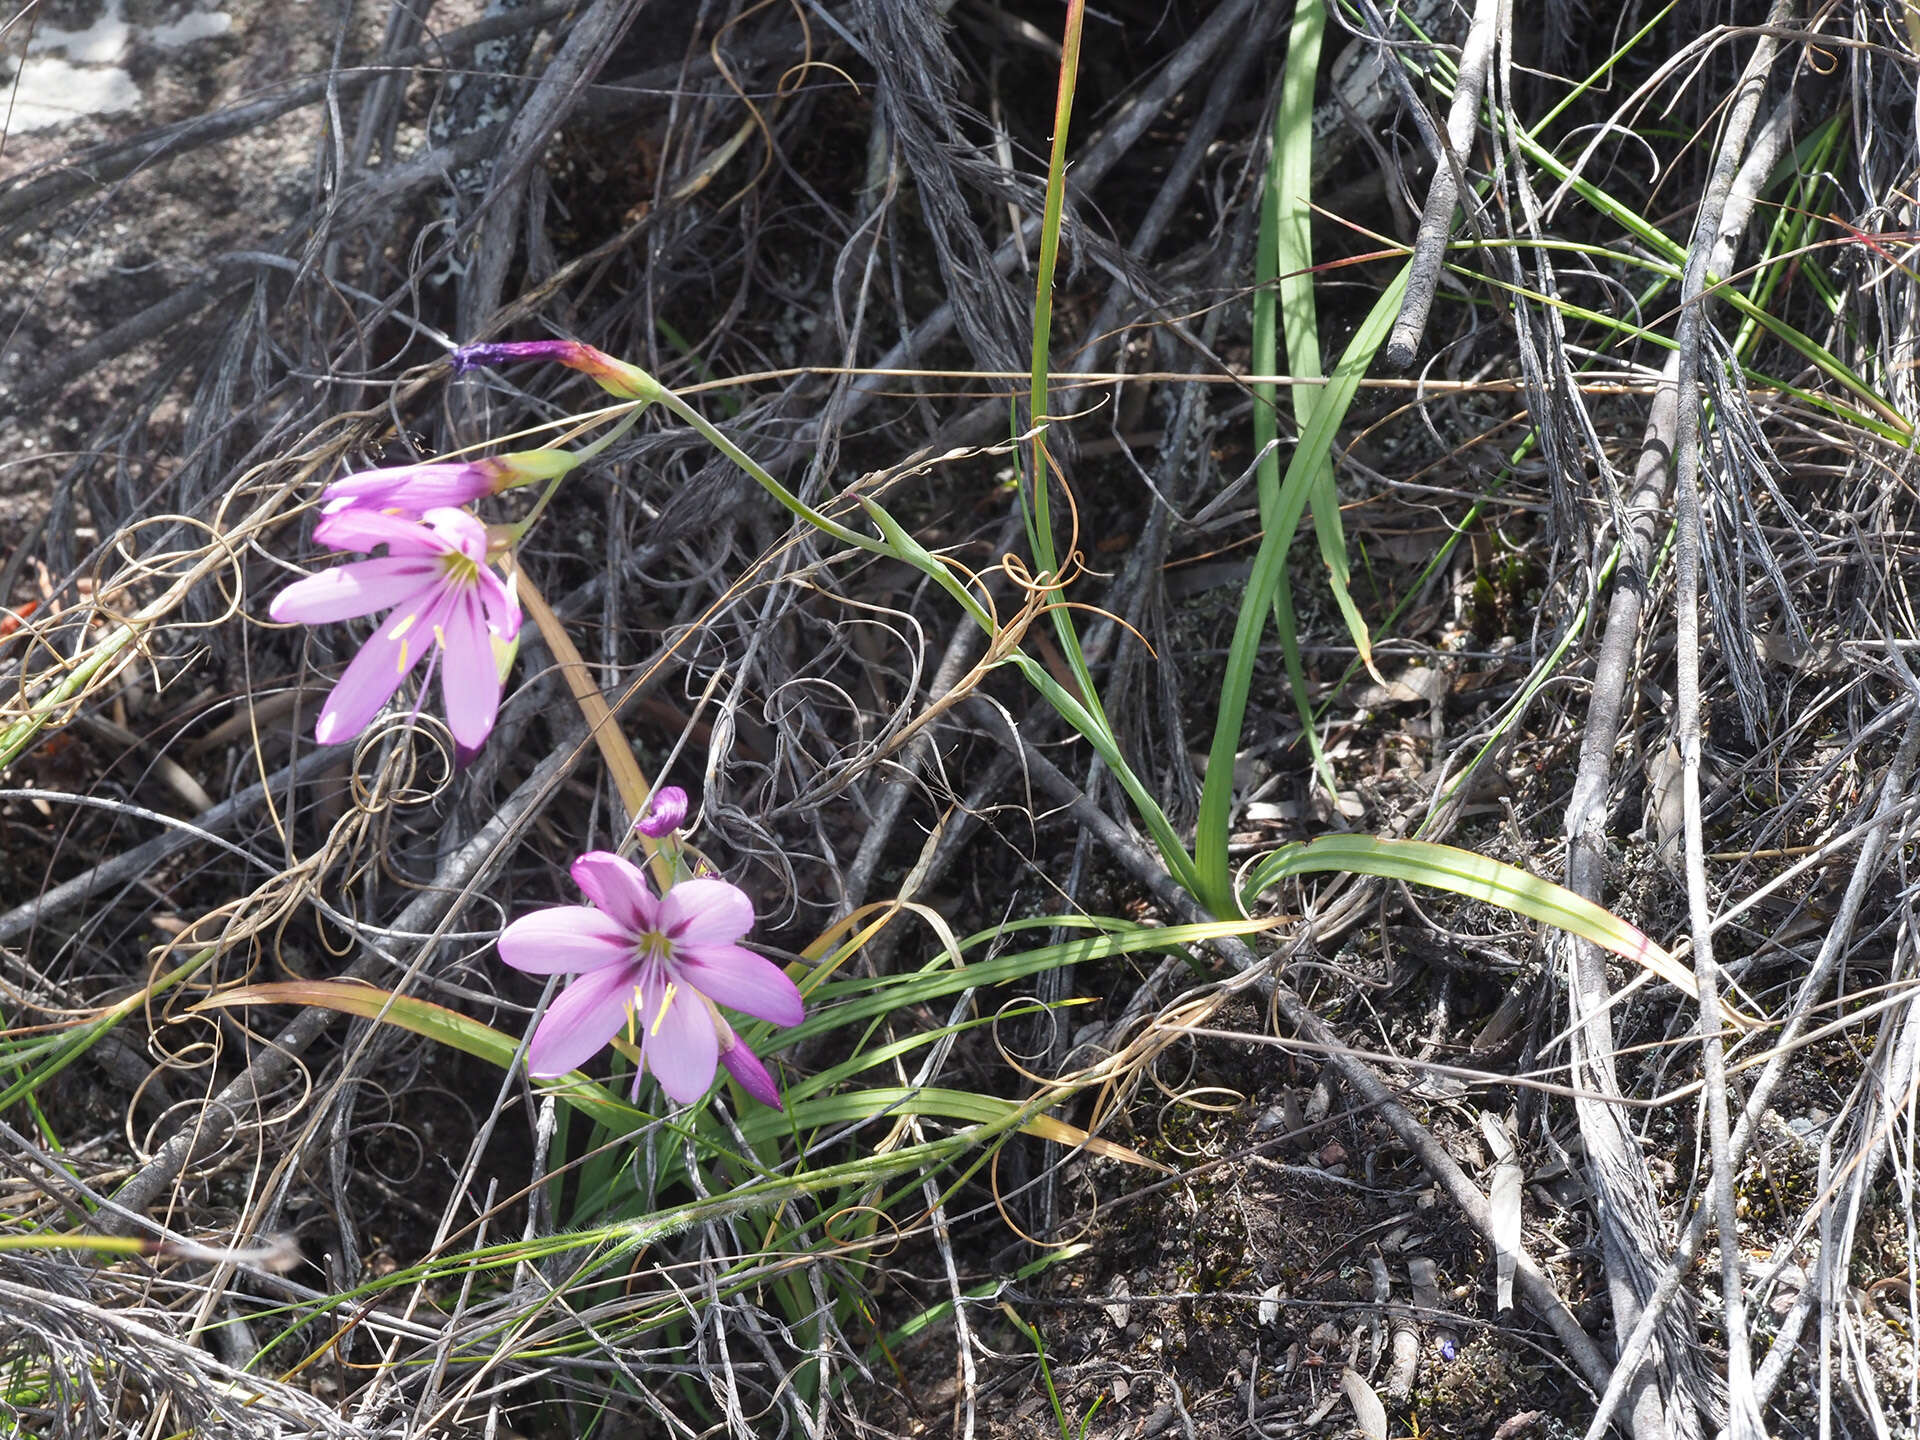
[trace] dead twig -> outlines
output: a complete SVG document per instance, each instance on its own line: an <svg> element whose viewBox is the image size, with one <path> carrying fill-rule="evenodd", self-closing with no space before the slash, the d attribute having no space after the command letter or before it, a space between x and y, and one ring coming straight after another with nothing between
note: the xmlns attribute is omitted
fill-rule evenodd
<svg viewBox="0 0 1920 1440"><path fill-rule="evenodd" d="M1461 56L1444 135L1414 244L1404 301L1383 352L1383 363L1393 370L1405 370L1413 363L1434 298L1457 201L1465 194L1471 215L1471 192L1466 188L1465 167L1492 56L1496 24L1504 0L1477 0L1472 23Z"/></svg>

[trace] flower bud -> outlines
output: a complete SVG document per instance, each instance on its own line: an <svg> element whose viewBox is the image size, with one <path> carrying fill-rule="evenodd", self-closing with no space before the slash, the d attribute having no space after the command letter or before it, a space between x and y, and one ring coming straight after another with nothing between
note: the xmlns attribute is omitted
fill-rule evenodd
<svg viewBox="0 0 1920 1440"><path fill-rule="evenodd" d="M765 1065L754 1053L729 1027L727 1033L721 1037L720 1062L747 1094L761 1103L777 1110L783 1109L780 1093Z"/></svg>
<svg viewBox="0 0 1920 1440"><path fill-rule="evenodd" d="M456 348L449 357L456 373L526 360L549 360L586 374L609 393L621 398L650 402L658 397L661 387L646 372L579 341L551 340L547 341L480 343Z"/></svg>
<svg viewBox="0 0 1920 1440"><path fill-rule="evenodd" d="M563 476L579 462L569 451L535 450L464 462L435 462L371 470L349 475L327 486L322 493L322 514L333 515L351 509L380 511L415 519L432 509L462 507L478 499L513 487Z"/></svg>
<svg viewBox="0 0 1920 1440"><path fill-rule="evenodd" d="M678 786L666 786L657 791L647 809L634 823L634 829L642 835L655 839L664 837L679 827L685 818L688 806L688 795Z"/></svg>

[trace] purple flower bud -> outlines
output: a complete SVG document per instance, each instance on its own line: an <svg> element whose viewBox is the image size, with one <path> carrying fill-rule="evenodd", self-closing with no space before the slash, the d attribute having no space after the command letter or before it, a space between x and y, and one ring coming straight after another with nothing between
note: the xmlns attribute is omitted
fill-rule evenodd
<svg viewBox="0 0 1920 1440"><path fill-rule="evenodd" d="M664 786L655 794L647 810L635 821L634 828L639 834L656 839L664 837L679 827L685 818L688 806L688 795L678 786Z"/></svg>
<svg viewBox="0 0 1920 1440"><path fill-rule="evenodd" d="M456 373L528 360L549 360L591 376L600 387L619 398L650 401L657 398L661 388L646 372L579 341L551 340L547 341L481 343L455 348L449 358Z"/></svg>
<svg viewBox="0 0 1920 1440"><path fill-rule="evenodd" d="M723 1039L719 1060L736 1082L755 1100L774 1109L784 1108L776 1085L763 1063L737 1035L732 1035L730 1045Z"/></svg>

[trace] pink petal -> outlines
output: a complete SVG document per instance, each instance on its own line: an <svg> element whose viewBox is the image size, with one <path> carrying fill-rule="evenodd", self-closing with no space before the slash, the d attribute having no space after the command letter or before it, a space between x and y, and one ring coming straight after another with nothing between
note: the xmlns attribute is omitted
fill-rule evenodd
<svg viewBox="0 0 1920 1440"><path fill-rule="evenodd" d="M493 727L500 701L501 687L490 635L482 616L479 598L470 588L452 598L450 612L441 629L443 649L440 682L450 731L459 744L472 748L483 744Z"/></svg>
<svg viewBox="0 0 1920 1440"><path fill-rule="evenodd" d="M511 641L518 635L522 621L522 612L516 596L510 587L493 571L483 564L477 576L479 592L489 623L502 640Z"/></svg>
<svg viewBox="0 0 1920 1440"><path fill-rule="evenodd" d="M718 1058L718 1038L713 1015L699 996L681 986L662 1005L656 998L637 1012L637 1020L646 1027L642 1039L643 1060L669 1097L683 1105L699 1100L712 1084Z"/></svg>
<svg viewBox="0 0 1920 1440"><path fill-rule="evenodd" d="M452 548L478 563L485 564L488 548L486 525L466 510L445 507L428 509L422 516L422 522L432 529Z"/></svg>
<svg viewBox="0 0 1920 1440"><path fill-rule="evenodd" d="M410 555L384 557L344 564L297 581L275 596L269 612L276 621L316 624L345 620L404 605L420 592L433 589L443 571L436 559Z"/></svg>
<svg viewBox="0 0 1920 1440"><path fill-rule="evenodd" d="M435 642L432 630L444 611L444 591L425 591L419 598L426 603L393 612L376 630L344 672L324 704L314 732L320 744L342 743L360 734Z"/></svg>
<svg viewBox="0 0 1920 1440"><path fill-rule="evenodd" d="M662 897L659 927L675 941L676 951L711 944L728 945L745 935L754 925L752 901L737 887L718 878L696 878L678 882Z"/></svg>
<svg viewBox="0 0 1920 1440"><path fill-rule="evenodd" d="M582 854L570 868L573 879L591 900L636 936L655 929L658 905L643 873L628 861L610 852L597 851Z"/></svg>
<svg viewBox="0 0 1920 1440"><path fill-rule="evenodd" d="M329 514L355 506L377 509L399 508L416 515L430 508L463 505L493 492L493 477L482 464L441 462L372 470L349 475L327 486L322 493L323 506Z"/></svg>
<svg viewBox="0 0 1920 1440"><path fill-rule="evenodd" d="M735 1037L733 1045L722 1050L719 1059L733 1078L754 1099L772 1108L783 1109L779 1090L764 1065L749 1047Z"/></svg>
<svg viewBox="0 0 1920 1440"><path fill-rule="evenodd" d="M335 549L369 552L379 545L387 545L392 555L439 556L454 548L436 529L420 521L371 509L355 507L325 515L315 525L314 540Z"/></svg>
<svg viewBox="0 0 1920 1440"><path fill-rule="evenodd" d="M796 985L779 967L757 954L735 945L709 945L690 951L677 945L672 963L677 976L718 1004L782 1026L797 1025L804 1017L804 1003Z"/></svg>
<svg viewBox="0 0 1920 1440"><path fill-rule="evenodd" d="M550 1004L534 1034L527 1055L529 1073L545 1077L563 1075L579 1067L612 1040L623 1029L634 992L634 973L629 967L611 966L582 975L571 983Z"/></svg>
<svg viewBox="0 0 1920 1440"><path fill-rule="evenodd" d="M540 910L513 921L498 937L497 946L502 960L517 969L534 974L581 974L619 964L633 957L633 937L605 912L584 906L564 906Z"/></svg>

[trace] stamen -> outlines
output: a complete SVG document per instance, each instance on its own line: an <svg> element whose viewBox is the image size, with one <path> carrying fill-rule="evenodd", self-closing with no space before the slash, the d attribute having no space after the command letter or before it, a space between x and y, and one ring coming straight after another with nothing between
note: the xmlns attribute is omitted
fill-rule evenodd
<svg viewBox="0 0 1920 1440"><path fill-rule="evenodd" d="M649 1037L657 1037L677 990L677 982L669 980L666 985L659 1011L648 1031Z"/></svg>
<svg viewBox="0 0 1920 1440"><path fill-rule="evenodd" d="M418 611L406 615L389 633L389 638L399 640L415 624L419 617Z"/></svg>
<svg viewBox="0 0 1920 1440"><path fill-rule="evenodd" d="M397 673L404 676L408 668L408 652L409 642L403 638L400 643L397 660Z"/></svg>
<svg viewBox="0 0 1920 1440"><path fill-rule="evenodd" d="M443 650L445 647L445 638L443 628L437 624L433 627L436 644Z"/></svg>

